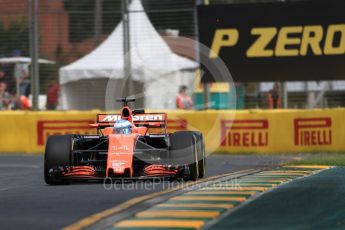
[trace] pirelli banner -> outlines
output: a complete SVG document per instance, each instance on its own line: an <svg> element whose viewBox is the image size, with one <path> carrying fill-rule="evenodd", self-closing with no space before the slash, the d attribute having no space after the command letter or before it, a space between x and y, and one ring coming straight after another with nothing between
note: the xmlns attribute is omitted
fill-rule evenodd
<svg viewBox="0 0 345 230"><path fill-rule="evenodd" d="M231 72L234 81L284 81L333 80L345 78L345 67L344 63L345 57L345 1L340 0L336 1L302 1L267 3L214 5L198 6L199 39L200 43L210 48L209 53L201 55L201 63L211 62L216 63L222 60ZM205 74L203 81L207 82L227 80L211 74Z"/></svg>
<svg viewBox="0 0 345 230"><path fill-rule="evenodd" d="M342 121L345 114L345 109L335 109L333 110L264 110L242 111L235 113L227 111L220 112L214 111L186 114L184 117L187 125L187 129L197 129L202 131L206 140L206 150L209 152L232 153L285 153L292 152L296 153L303 152L345 152L345 144L344 140L345 134L345 123Z"/></svg>
<svg viewBox="0 0 345 230"><path fill-rule="evenodd" d="M167 119L168 128L169 132L188 130L199 130L204 134L207 153L256 153L319 152L345 152L345 124L344 120L345 109L330 109L328 110L259 110L234 112L228 111L168 112ZM0 112L0 153L43 153L47 136L58 134L95 134L94 128L90 128L88 124L96 122L96 112Z"/></svg>

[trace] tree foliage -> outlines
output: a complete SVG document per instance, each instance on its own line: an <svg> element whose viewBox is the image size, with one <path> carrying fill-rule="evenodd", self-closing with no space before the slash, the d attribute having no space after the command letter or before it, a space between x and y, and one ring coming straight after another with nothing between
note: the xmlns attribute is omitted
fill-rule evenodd
<svg viewBox="0 0 345 230"><path fill-rule="evenodd" d="M0 21L0 55L3 56L11 56L13 50L20 50L22 56L28 56L29 54L29 35L28 24L26 20L18 20L14 21L11 21L8 26L9 27L5 28L4 23Z"/></svg>

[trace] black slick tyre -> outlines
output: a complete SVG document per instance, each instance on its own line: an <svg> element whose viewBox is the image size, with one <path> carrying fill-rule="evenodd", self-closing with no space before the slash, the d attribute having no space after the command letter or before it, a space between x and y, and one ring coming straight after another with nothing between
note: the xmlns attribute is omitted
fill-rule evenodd
<svg viewBox="0 0 345 230"><path fill-rule="evenodd" d="M69 182L55 176L50 173L50 170L60 167L69 166L71 165L71 161L72 139L73 135L58 135L54 136L50 136L47 141L45 150L44 161L44 179L47 184L52 185L56 185L65 184Z"/></svg>
<svg viewBox="0 0 345 230"><path fill-rule="evenodd" d="M201 132L195 131L193 132L196 138L197 151L198 161L198 166L199 178L203 178L205 175L206 165L205 148L203 136Z"/></svg>
<svg viewBox="0 0 345 230"><path fill-rule="evenodd" d="M170 151L170 163L177 165L189 165L189 175L187 179L195 181L199 178L199 170L198 163L197 148L196 137L193 132L189 131L183 131L179 132L176 132L170 135L170 142L171 146Z"/></svg>

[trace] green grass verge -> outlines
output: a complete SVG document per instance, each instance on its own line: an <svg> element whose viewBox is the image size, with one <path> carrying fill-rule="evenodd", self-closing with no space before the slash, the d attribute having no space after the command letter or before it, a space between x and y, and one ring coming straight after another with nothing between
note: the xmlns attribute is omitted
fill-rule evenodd
<svg viewBox="0 0 345 230"><path fill-rule="evenodd" d="M294 161L288 163L288 165L320 165L339 166L345 166L345 153L318 153L316 154L312 154L302 159L301 159Z"/></svg>

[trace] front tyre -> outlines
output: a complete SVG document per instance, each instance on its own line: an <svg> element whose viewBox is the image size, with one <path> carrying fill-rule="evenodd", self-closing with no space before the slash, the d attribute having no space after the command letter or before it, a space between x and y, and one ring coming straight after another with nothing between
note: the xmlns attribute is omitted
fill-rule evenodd
<svg viewBox="0 0 345 230"><path fill-rule="evenodd" d="M170 135L170 141L171 145L170 152L170 160L172 164L181 165L189 165L189 175L187 179L195 181L199 178L198 155L197 157L197 146L196 137L193 132L189 131L182 131L180 132L176 132Z"/></svg>
<svg viewBox="0 0 345 230"><path fill-rule="evenodd" d="M73 140L73 135L55 135L49 137L47 141L46 146L44 160L44 179L47 184L52 185L56 185L65 184L68 182L62 178L52 174L52 173L49 171L59 167L71 166L71 153Z"/></svg>
<svg viewBox="0 0 345 230"><path fill-rule="evenodd" d="M196 138L197 151L198 161L198 166L199 178L203 178L205 174L206 162L205 151L205 147L204 142L203 135L201 132L195 131L193 132Z"/></svg>

